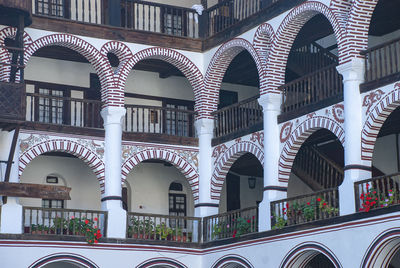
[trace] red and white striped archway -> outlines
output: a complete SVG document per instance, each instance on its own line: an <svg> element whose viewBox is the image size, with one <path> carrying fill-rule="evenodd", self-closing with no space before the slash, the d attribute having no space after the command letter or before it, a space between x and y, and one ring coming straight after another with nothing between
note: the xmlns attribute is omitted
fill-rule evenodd
<svg viewBox="0 0 400 268"><path fill-rule="evenodd" d="M92 170L96 176L99 182L102 195L104 192L104 180L105 172L104 174L105 167L104 163L97 153L77 142L71 140L65 139L51 139L39 143L29 148L20 155L19 162L19 176L21 176L27 165L36 157L47 152L64 152L69 153L84 161Z"/></svg>
<svg viewBox="0 0 400 268"><path fill-rule="evenodd" d="M122 165L122 181L125 181L126 177L132 169L142 162L146 160L153 159L158 159L166 161L174 165L184 176L187 180L191 188L193 196L195 202L197 202L199 198L199 176L196 168L183 157L173 150L169 150L161 148L150 148L141 151L133 155L126 159Z"/></svg>
<svg viewBox="0 0 400 268"><path fill-rule="evenodd" d="M262 166L264 166L264 154L263 150L264 149L252 142L246 141L240 141L227 148L223 154L217 160L211 179L211 190L210 188L211 199L216 200L220 200L221 193L224 182L225 182L226 176L234 162L243 155L247 153L251 153L258 159Z"/></svg>
<svg viewBox="0 0 400 268"><path fill-rule="evenodd" d="M315 116L308 119L303 122L292 131L290 133L283 147L279 160L278 175L279 173L278 181L285 184L286 188L288 183L293 163L298 152L303 143L311 134L320 129L326 129L330 131L338 138L340 142L344 145L344 138L345 140L344 130L340 124L330 118L322 116ZM285 126L282 126L282 131Z"/></svg>

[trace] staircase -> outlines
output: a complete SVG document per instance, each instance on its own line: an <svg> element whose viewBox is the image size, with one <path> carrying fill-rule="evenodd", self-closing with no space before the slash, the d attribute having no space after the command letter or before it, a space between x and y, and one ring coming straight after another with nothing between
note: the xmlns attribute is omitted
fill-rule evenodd
<svg viewBox="0 0 400 268"><path fill-rule="evenodd" d="M293 173L298 177L305 183L314 191L318 191L335 187L339 186L342 182L344 177L344 173L343 169L340 165L333 161L323 153L315 146L311 146L303 145L300 149L297 155L292 168Z"/></svg>

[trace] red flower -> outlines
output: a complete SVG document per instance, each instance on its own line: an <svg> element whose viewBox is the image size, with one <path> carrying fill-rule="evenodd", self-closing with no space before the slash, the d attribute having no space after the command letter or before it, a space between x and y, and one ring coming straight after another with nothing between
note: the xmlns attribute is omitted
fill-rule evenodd
<svg viewBox="0 0 400 268"><path fill-rule="evenodd" d="M94 243L97 244L98 242L98 240L94 240Z"/></svg>
<svg viewBox="0 0 400 268"><path fill-rule="evenodd" d="M231 236L234 238L235 238L236 234L235 233Z"/></svg>
<svg viewBox="0 0 400 268"><path fill-rule="evenodd" d="M247 221L247 223L250 223L251 222L249 218Z"/></svg>
<svg viewBox="0 0 400 268"><path fill-rule="evenodd" d="M101 233L100 228L99 230L98 228L97 233Z"/></svg>
<svg viewBox="0 0 400 268"><path fill-rule="evenodd" d="M310 202L307 202L307 205L310 205Z"/></svg>
<svg viewBox="0 0 400 268"><path fill-rule="evenodd" d="M323 206L327 206L327 203L325 202L324 201Z"/></svg>
<svg viewBox="0 0 400 268"><path fill-rule="evenodd" d="M85 222L85 224L89 224L89 220L86 219Z"/></svg>
<svg viewBox="0 0 400 268"><path fill-rule="evenodd" d="M94 221L98 221L98 218L96 217L95 216Z"/></svg>
<svg viewBox="0 0 400 268"><path fill-rule="evenodd" d="M374 191L373 194L376 194L376 191Z"/></svg>
<svg viewBox="0 0 400 268"><path fill-rule="evenodd" d="M389 192L392 192L391 188L390 190L389 188Z"/></svg>
<svg viewBox="0 0 400 268"><path fill-rule="evenodd" d="M286 203L286 209L289 209L289 203Z"/></svg>
<svg viewBox="0 0 400 268"><path fill-rule="evenodd" d="M317 201L320 202L321 200L321 198L317 198Z"/></svg>

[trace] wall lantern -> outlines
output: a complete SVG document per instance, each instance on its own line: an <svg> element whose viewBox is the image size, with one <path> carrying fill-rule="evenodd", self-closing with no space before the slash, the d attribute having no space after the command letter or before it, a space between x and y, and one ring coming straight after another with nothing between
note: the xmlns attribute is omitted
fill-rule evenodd
<svg viewBox="0 0 400 268"><path fill-rule="evenodd" d="M254 177L249 177L248 180L248 184L250 189L254 189L256 184L256 178Z"/></svg>

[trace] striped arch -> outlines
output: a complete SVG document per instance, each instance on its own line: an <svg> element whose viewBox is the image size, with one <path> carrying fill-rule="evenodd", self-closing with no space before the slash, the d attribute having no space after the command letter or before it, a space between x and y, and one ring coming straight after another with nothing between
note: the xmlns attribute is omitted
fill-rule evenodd
<svg viewBox="0 0 400 268"><path fill-rule="evenodd" d="M335 14L328 7L322 3L314 1L309 1L296 7L287 15L280 25L275 35L276 37L267 60L266 76L269 82L265 89L267 91L278 93L277 88L284 84L286 64L292 45L298 33L307 21L317 14L322 14L328 19L334 31L338 45L339 51L339 59L341 58L342 50L342 46L344 35L344 27L337 18ZM265 94L267 92L261 92L261 94Z"/></svg>
<svg viewBox="0 0 400 268"><path fill-rule="evenodd" d="M165 257L163 258L154 258L141 263L135 268L149 268L153 267L156 268L160 267L171 268L187 268L187 266L180 262L174 259L173 259Z"/></svg>
<svg viewBox="0 0 400 268"><path fill-rule="evenodd" d="M385 231L378 236L369 247L363 258L362 263L360 267L362 268L375 267L389 267L390 262L394 256L400 249L400 229L394 228Z"/></svg>
<svg viewBox="0 0 400 268"><path fill-rule="evenodd" d="M275 38L275 34L273 29L271 25L267 23L263 23L265 24L260 25L257 29L253 39L253 46L254 48L257 52L261 61L263 66L266 66L267 58L272 46L273 41Z"/></svg>
<svg viewBox="0 0 400 268"><path fill-rule="evenodd" d="M230 254L232 255L227 255L222 257L215 262L211 267L214 268L234 268L238 267L249 268L254 268L254 267L247 259L242 256L234 254Z"/></svg>
<svg viewBox="0 0 400 268"><path fill-rule="evenodd" d="M158 159L166 161L172 164L179 170L180 170L187 180L191 188L193 196L195 202L197 202L199 198L199 176L196 168L194 167L176 152L160 148L154 148L144 150L137 153L126 160L122 165L122 182L124 181L131 170L136 166L142 162L146 160L153 159Z"/></svg>
<svg viewBox="0 0 400 268"><path fill-rule="evenodd" d="M21 176L27 165L36 157L42 154L55 151L69 153L84 161L93 171L97 178L100 184L101 193L104 193L104 175L105 166L103 161L99 157L97 153L86 147L81 144L71 140L61 139L53 139L51 140L47 140L37 144L30 148L26 151L21 154L19 160L19 176Z"/></svg>
<svg viewBox="0 0 400 268"><path fill-rule="evenodd" d="M340 124L333 120L329 118L321 116L315 116L309 119L308 119L303 122L291 132L282 150L281 155L279 161L279 173L278 178L279 182L284 183L286 187L288 183L293 163L298 152L300 148L303 143L311 134L320 129L326 129L332 132L339 140L344 147L344 140L345 136L344 130ZM286 127L283 124L282 128Z"/></svg>
<svg viewBox="0 0 400 268"><path fill-rule="evenodd" d="M333 13L335 13L338 19L342 25L346 25L351 9L353 1L354 0L331 0L330 5L330 9L331 9Z"/></svg>
<svg viewBox="0 0 400 268"><path fill-rule="evenodd" d="M55 253L57 254L53 254L43 257L40 259L31 264L28 268L39 268L44 267L49 264L51 263L66 262L78 265L79 267L90 268L98 268L100 267L93 262L85 257L81 255L70 253Z"/></svg>
<svg viewBox="0 0 400 268"><path fill-rule="evenodd" d="M122 91L122 95L125 87L126 80L130 72L139 61L147 59L157 59L165 61L173 65L181 71L188 80L193 89L194 93L195 103L196 103L195 107L196 111L201 112L201 108L196 105L199 101L200 95L203 88L203 76L198 67L188 58L184 55L174 50L166 48L158 47L153 47L142 50L135 54L125 63L119 72L118 88Z"/></svg>
<svg viewBox="0 0 400 268"><path fill-rule="evenodd" d="M343 56L342 63L348 62L353 58L360 58L364 57L359 52L368 48L368 34L371 20L373 12L379 0L354 0L351 9L346 27L346 34L347 34L343 48L345 52Z"/></svg>
<svg viewBox="0 0 400 268"><path fill-rule="evenodd" d="M17 29L13 27L5 27L7 28L3 28L0 32L0 45L3 46L5 45L5 41L8 37L14 39L16 35ZM11 68L10 66L2 65L0 67L0 81L6 82L9 81L10 72ZM0 62L5 63L11 63L11 56L7 49L3 48L5 47L0 47ZM24 46L25 50L32 42L31 38L27 32L24 32L24 37L23 35L24 42ZM19 73L17 73L17 77L16 80L19 80Z"/></svg>
<svg viewBox="0 0 400 268"><path fill-rule="evenodd" d="M279 268L303 268L307 267L307 265L316 255L321 254L325 255L331 262L335 268L341 268L342 266L338 259L332 251L328 248L322 244L314 241L306 242L298 245L289 252L281 263Z"/></svg>
<svg viewBox="0 0 400 268"><path fill-rule="evenodd" d="M124 95L112 90L112 80L113 76L112 71L107 59L92 45L86 41L78 37L68 34L51 34L38 39L28 46L25 52L24 64L26 65L34 53L39 49L48 46L52 46L56 45L65 47L73 50L79 53L87 59L94 68L99 77L102 89L101 96L102 96L102 100L105 106L118 106L123 107L123 99Z"/></svg>
<svg viewBox="0 0 400 268"><path fill-rule="evenodd" d="M364 124L361 137L361 159L368 162L366 165L372 165L372 161L374 148L377 137L381 128L386 120L395 109L400 106L400 83L396 83L393 90L386 94L385 96L381 97L379 101L369 113ZM370 93L374 95L374 92ZM365 96L366 99L369 96Z"/></svg>
<svg viewBox="0 0 400 268"><path fill-rule="evenodd" d="M114 77L116 85L121 79L127 79L127 73L122 72L121 70L125 70L126 66L132 58L133 54L131 50L128 46L121 42L117 41L110 41L105 44L104 44L100 50L101 55L102 54L104 58L109 59L107 57L108 53L112 53L116 55L118 58L120 63L116 70L114 72ZM121 90L124 91L123 87Z"/></svg>
<svg viewBox="0 0 400 268"><path fill-rule="evenodd" d="M214 118L209 114L217 109L219 92L223 78L228 67L231 62L238 54L244 50L248 51L254 60L257 67L260 84L261 89L266 82L264 78L264 71L262 62L252 44L247 40L240 38L235 38L222 45L214 55L209 64L205 77L205 88L201 100L202 104L201 105L205 110L201 117Z"/></svg>
<svg viewBox="0 0 400 268"><path fill-rule="evenodd" d="M251 142L246 141L242 141L234 144L225 151L223 155L219 157L216 161L215 168L211 180L211 199L216 200L220 200L221 191L228 172L231 167L235 161L243 155L247 153L251 153L258 159L262 166L264 166L264 153L262 148Z"/></svg>

